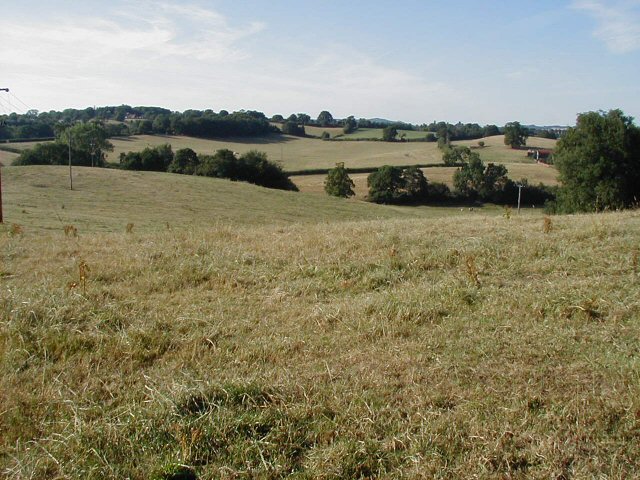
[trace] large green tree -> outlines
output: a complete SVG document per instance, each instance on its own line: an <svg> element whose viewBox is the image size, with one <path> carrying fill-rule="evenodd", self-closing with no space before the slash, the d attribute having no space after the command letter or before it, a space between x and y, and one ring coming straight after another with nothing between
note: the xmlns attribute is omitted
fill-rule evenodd
<svg viewBox="0 0 640 480"><path fill-rule="evenodd" d="M518 148L522 146L526 145L526 141L529 135L528 129L524 128L519 122L511 122L506 124L504 128L504 144L512 147L510 148Z"/></svg>
<svg viewBox="0 0 640 480"><path fill-rule="evenodd" d="M608 112L591 112L580 114L575 128L570 128L558 143L554 158L554 162L558 170L561 186L558 193L557 206L561 212L592 211L604 209L624 208L640 202L640 128L634 125L633 118L627 116L620 110L612 110Z"/></svg>
<svg viewBox="0 0 640 480"><path fill-rule="evenodd" d="M479 199L483 201L502 202L507 192L513 189L513 183L507 177L508 171L504 165L497 165L490 162L486 167L477 153L471 151L468 162L456 171L453 178L455 190L464 197L471 199Z"/></svg>
<svg viewBox="0 0 640 480"><path fill-rule="evenodd" d="M334 124L334 119L331 113L327 111L323 111L318 115L317 119L317 123L321 126L325 127L330 126Z"/></svg>
<svg viewBox="0 0 640 480"><path fill-rule="evenodd" d="M346 198L355 195L354 189L354 183L349 176L347 171L343 163L338 163L335 168L329 170L327 177L324 184L324 189L329 195Z"/></svg>
<svg viewBox="0 0 640 480"><path fill-rule="evenodd" d="M391 142L395 141L398 134L398 132L397 127L393 125L389 125L382 130L382 137L383 141Z"/></svg>
<svg viewBox="0 0 640 480"><path fill-rule="evenodd" d="M113 146L108 139L108 133L103 124L99 122L93 121L78 123L65 127L58 129L57 141L68 146L70 140L72 149L78 154L91 160L91 165L103 166L105 162L104 152L113 151Z"/></svg>

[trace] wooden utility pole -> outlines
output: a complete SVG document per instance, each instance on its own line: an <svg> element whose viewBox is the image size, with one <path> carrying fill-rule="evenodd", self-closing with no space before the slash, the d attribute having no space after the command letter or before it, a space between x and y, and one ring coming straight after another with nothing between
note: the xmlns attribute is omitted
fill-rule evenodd
<svg viewBox="0 0 640 480"><path fill-rule="evenodd" d="M0 174L0 224L4 223L3 222L3 218L2 199L2 183L1 172ZM9 88L0 88L0 91L9 92ZM0 173L1 171L1 165L0 167Z"/></svg>
<svg viewBox="0 0 640 480"><path fill-rule="evenodd" d="M524 186L524 185L519 184L515 185L518 187L518 202L517 211L518 215L520 213L521 197L521 191Z"/></svg>
<svg viewBox="0 0 640 480"><path fill-rule="evenodd" d="M72 168L71 147L71 133L69 130L68 135L68 139L69 159L69 174L70 186L70 190L73 190Z"/></svg>

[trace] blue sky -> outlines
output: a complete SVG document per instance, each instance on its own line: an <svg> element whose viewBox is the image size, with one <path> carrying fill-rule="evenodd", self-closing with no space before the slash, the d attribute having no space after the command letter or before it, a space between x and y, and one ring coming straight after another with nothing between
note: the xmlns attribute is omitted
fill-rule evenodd
<svg viewBox="0 0 640 480"><path fill-rule="evenodd" d="M620 107L627 114L640 118L640 0L599 0L535 1L399 0L395 2L348 1L311 2L282 0L257 1L223 0L195 1L35 1L25 0L4 6L0 24L0 87L6 86L28 106L41 110L122 104L163 106L172 109L257 109L269 115L305 112L314 117L324 108L337 117L380 117L423 124L436 120L503 124L511 120L540 124L574 124L576 112ZM26 108L0 93L0 113Z"/></svg>

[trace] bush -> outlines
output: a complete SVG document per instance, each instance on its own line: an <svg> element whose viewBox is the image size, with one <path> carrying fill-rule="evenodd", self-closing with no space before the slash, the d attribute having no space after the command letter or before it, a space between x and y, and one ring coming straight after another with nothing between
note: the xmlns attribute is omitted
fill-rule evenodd
<svg viewBox="0 0 640 480"><path fill-rule="evenodd" d="M282 126L282 133L295 136L305 136L306 134L304 125L302 126L295 122L287 121Z"/></svg>
<svg viewBox="0 0 640 480"><path fill-rule="evenodd" d="M324 185L325 192L329 195L346 198L355 195L355 192L353 191L354 183L349 176L347 171L344 166L344 163L338 163L335 168L329 170Z"/></svg>
<svg viewBox="0 0 640 480"><path fill-rule="evenodd" d="M389 142L393 142L396 141L396 138L398 134L397 127L393 125L388 125L390 126L385 127L382 132L382 137L383 141Z"/></svg>
<svg viewBox="0 0 640 480"><path fill-rule="evenodd" d="M69 162L69 149L68 145L58 142L37 144L32 148L22 151L18 158L11 164L17 166L36 165L67 165ZM89 152L72 148L71 151L72 164L78 166L92 166L91 154ZM104 166L103 156L99 156L96 160L96 166Z"/></svg>
<svg viewBox="0 0 640 480"><path fill-rule="evenodd" d="M176 152L172 162L168 165L167 171L171 173L187 174L190 175L195 173L200 162L196 152L189 148L185 148L179 150Z"/></svg>
<svg viewBox="0 0 640 480"><path fill-rule="evenodd" d="M140 152L128 152L127 154L121 153L120 158L120 164L123 169L130 170L155 171L165 172L172 163L174 159L174 155L169 144L166 144L155 147L148 147Z"/></svg>
<svg viewBox="0 0 640 480"><path fill-rule="evenodd" d="M297 191L296 187L279 165L268 160L265 153L253 150L244 154L237 159L233 152L227 149L221 149L213 156L205 156L201 158L201 162L196 171L198 175L229 179L235 181L243 181L269 188Z"/></svg>
<svg viewBox="0 0 640 480"><path fill-rule="evenodd" d="M369 188L369 200L378 203L411 203L420 202L426 200L428 195L428 182L422 171L417 167L408 167L403 169L399 167L389 166L383 166L376 171L370 174L367 179L367 184Z"/></svg>

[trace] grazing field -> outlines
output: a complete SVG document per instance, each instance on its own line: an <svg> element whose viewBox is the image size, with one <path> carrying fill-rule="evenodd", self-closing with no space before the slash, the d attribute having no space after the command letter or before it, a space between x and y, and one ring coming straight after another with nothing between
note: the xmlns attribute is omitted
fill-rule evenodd
<svg viewBox="0 0 640 480"><path fill-rule="evenodd" d="M305 125L305 134L313 136L320 137L325 131L329 133L332 138L338 135L343 135L343 129L338 127L325 127L313 126Z"/></svg>
<svg viewBox="0 0 640 480"><path fill-rule="evenodd" d="M96 233L65 236L60 229L49 232L3 228L0 232L0 473L4 478L163 479L180 470L192 472L200 479L274 478L497 478L635 478L640 470L640 288L638 267L640 214L633 212L557 217L546 223L538 216L435 218L279 225L238 225L232 215L210 229L206 221L197 226L145 233ZM138 207L134 191L127 197L132 216ZM117 190L106 203L121 204ZM317 213L311 204L307 218Z"/></svg>
<svg viewBox="0 0 640 480"><path fill-rule="evenodd" d="M208 140L176 136L146 136L112 139L115 148L108 158L109 162L118 162L120 152L140 150L146 147L168 143L172 145L174 150L189 147L199 153L212 154L218 149L227 148L236 152L243 153L254 149L266 152L270 159L281 163L285 170L293 171L317 168L331 168L338 162L344 162L347 167L365 167L386 165L401 165L435 163L441 162L442 156L435 143L342 142L338 141L323 141L318 139L297 137L282 135L275 135L259 138L227 140Z"/></svg>
<svg viewBox="0 0 640 480"><path fill-rule="evenodd" d="M347 168L374 167L385 165L407 165L440 163L443 156L436 143L418 142L340 141L324 141L312 138L304 138L282 135L274 135L255 138L212 140L181 136L142 135L137 136L113 138L114 151L107 154L107 160L112 163L118 163L120 154L168 143L176 150L188 147L201 154L212 154L219 149L226 148L239 153L244 153L250 150L265 151L270 159L281 163L286 171L295 171L322 168L330 168L339 162L343 162ZM515 150L503 145L503 136L484 138L485 147L475 149L481 156L484 162L504 163L512 171L512 165L522 164L521 168L513 166L512 178L519 178L515 172L540 173L540 181L547 183L554 183L553 174L545 173L538 169L534 161L526 157L526 150ZM545 148L552 148L555 144L554 140L531 138L528 143ZM32 143L14 143L6 146L21 149L31 147ZM454 142L454 144L474 146L478 141ZM8 158L12 159L16 157L11 154Z"/></svg>
<svg viewBox="0 0 640 480"><path fill-rule="evenodd" d="M39 166L35 167L9 167L2 170L4 212L5 222L21 224L27 231L47 229L61 231L63 225L74 224L81 232L94 231L123 231L128 223L133 223L136 230L150 230L212 226L227 222L239 224L279 224L386 218L413 218L417 216L429 216L432 211L447 212L443 209L388 207L352 200L267 189L244 183L205 177L149 172L135 172L74 166L74 191L69 190L68 167Z"/></svg>
<svg viewBox="0 0 640 480"><path fill-rule="evenodd" d="M556 140L534 137L527 138L527 144L522 150L514 149L508 146L504 145L504 135L498 135L477 140L457 141L452 143L455 145L462 145L472 147L477 146L479 141L485 141L485 147L475 149L474 151L480 154L485 163L489 162L506 164L517 163L536 163L527 156L527 149L531 148L554 149L558 140Z"/></svg>
<svg viewBox="0 0 640 480"><path fill-rule="evenodd" d="M345 134L342 138L349 139L383 139L383 129L379 128L361 128L349 134ZM421 139L425 138L428 132L423 131L403 130L398 129L398 140L404 135L408 139Z"/></svg>
<svg viewBox="0 0 640 480"><path fill-rule="evenodd" d="M507 164L510 178L516 181L526 178L530 184L535 185L539 183L543 183L547 185L557 185L557 171L554 167L537 164L514 163L512 164ZM302 192L317 193L324 192L324 182L327 176L323 174L321 175L300 175L290 177ZM451 189L453 186L453 175L457 168L455 167L433 167L431 168L423 168L422 171L429 182L433 182L446 183ZM365 173L354 173L349 175L354 182L355 186L354 191L357 199L364 199L368 193L367 178L369 174ZM524 193L526 198L526 189Z"/></svg>

